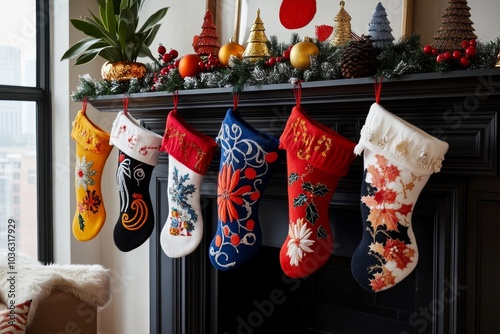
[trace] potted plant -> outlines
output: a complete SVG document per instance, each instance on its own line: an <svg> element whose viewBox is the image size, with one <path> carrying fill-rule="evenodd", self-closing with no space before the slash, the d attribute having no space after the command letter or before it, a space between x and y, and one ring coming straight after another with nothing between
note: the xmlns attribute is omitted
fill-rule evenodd
<svg viewBox="0 0 500 334"><path fill-rule="evenodd" d="M76 58L75 65L85 64L100 56L108 61L103 65L101 73L105 80L125 80L144 77L146 73L146 65L137 62L137 57L148 57L157 62L149 48L160 27L159 21L166 15L168 7L160 9L150 16L138 30L140 11L145 0L96 0L99 6L99 17L90 11L91 16L70 20L73 26L87 35L68 49L60 60Z"/></svg>

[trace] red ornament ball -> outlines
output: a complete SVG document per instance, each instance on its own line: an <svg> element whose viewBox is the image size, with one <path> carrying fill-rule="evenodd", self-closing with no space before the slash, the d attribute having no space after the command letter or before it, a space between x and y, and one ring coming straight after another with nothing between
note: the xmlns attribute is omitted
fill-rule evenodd
<svg viewBox="0 0 500 334"><path fill-rule="evenodd" d="M477 51L476 47L472 46L470 46L466 49L465 53L468 58L472 58L476 57L477 53Z"/></svg>
<svg viewBox="0 0 500 334"><path fill-rule="evenodd" d="M440 63L445 61L446 60L444 54L439 54L436 59L437 62Z"/></svg>
<svg viewBox="0 0 500 334"><path fill-rule="evenodd" d="M174 49L171 49L169 52L169 54L173 57L171 58L176 59L178 56L178 51Z"/></svg>
<svg viewBox="0 0 500 334"><path fill-rule="evenodd" d="M459 60L462 56L462 52L458 50L455 50L453 53L453 57L455 60Z"/></svg>
<svg viewBox="0 0 500 334"><path fill-rule="evenodd" d="M433 48L432 51L432 55L437 56L439 53L439 51L435 48Z"/></svg>
<svg viewBox="0 0 500 334"><path fill-rule="evenodd" d="M470 46L470 41L468 40L463 40L462 42L462 46L465 50L466 49Z"/></svg>
<svg viewBox="0 0 500 334"><path fill-rule="evenodd" d="M173 60L174 59L170 53L164 53L162 56L162 58L163 62L167 63Z"/></svg>
<svg viewBox="0 0 500 334"><path fill-rule="evenodd" d="M433 47L430 45L425 45L423 49L423 52L426 54L431 55L433 51Z"/></svg>
<svg viewBox="0 0 500 334"><path fill-rule="evenodd" d="M475 39L471 39L469 42L469 45L475 47L477 46L477 43Z"/></svg>
<svg viewBox="0 0 500 334"><path fill-rule="evenodd" d="M443 55L446 61L451 60L453 57L452 53L448 51L443 54Z"/></svg>
<svg viewBox="0 0 500 334"><path fill-rule="evenodd" d="M158 48L158 52L161 56L162 55L166 53L166 50L165 45L164 47L161 43Z"/></svg>
<svg viewBox="0 0 500 334"><path fill-rule="evenodd" d="M180 59L178 68L180 76L183 78L190 76L195 76L200 73L200 66L198 65L201 60L201 58L196 54L189 54L185 55Z"/></svg>
<svg viewBox="0 0 500 334"><path fill-rule="evenodd" d="M462 57L460 60L460 62L461 66L466 67L468 67L470 64L470 62L468 58L466 57Z"/></svg>
<svg viewBox="0 0 500 334"><path fill-rule="evenodd" d="M288 49L284 51L283 54L283 58L286 59L290 59L290 54L291 50L290 52L291 49Z"/></svg>

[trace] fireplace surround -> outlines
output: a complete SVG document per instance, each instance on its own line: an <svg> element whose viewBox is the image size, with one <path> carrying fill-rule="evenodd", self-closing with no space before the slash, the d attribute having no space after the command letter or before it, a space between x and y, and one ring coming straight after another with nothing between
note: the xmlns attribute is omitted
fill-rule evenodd
<svg viewBox="0 0 500 334"><path fill-rule="evenodd" d="M151 286L151 333L215 334L252 333L436 333L491 333L498 329L496 318L500 293L495 282L500 272L497 264L500 252L495 236L500 235L500 179L498 175L498 114L500 107L500 72L494 69L411 75L383 84L381 103L386 109L427 132L448 142L450 146L441 173L432 175L418 199L412 219L420 254L417 266L413 273L396 286L378 293L365 292L355 281L350 270L352 254L361 238L360 190L363 162L361 156L355 160L347 176L341 180L331 201L329 215L334 238L334 251L325 265L307 279L292 279L282 273L279 263L279 250L286 237L288 225L286 174L286 161L282 163L271 179L262 199L259 216L263 234L263 245L255 257L241 267L225 272L214 270L208 258L208 246L215 232L217 215L216 190L219 157L217 152L201 187L205 233L201 244L194 253L179 259L170 259L162 251L159 241L160 231L167 218L167 156L163 153L153 175L150 190L154 202L156 227L150 239ZM303 83L301 105L312 118L356 142L370 106L374 100L373 81L368 78ZM256 128L279 137L295 101L291 84L249 87L240 94L238 109L245 120ZM180 116L196 129L215 138L228 108L232 107L231 88L180 91L178 108ZM173 108L171 93L157 92L129 95L129 112L150 130L163 135L167 113ZM122 106L122 96L103 96L89 102L100 111L117 112Z"/></svg>

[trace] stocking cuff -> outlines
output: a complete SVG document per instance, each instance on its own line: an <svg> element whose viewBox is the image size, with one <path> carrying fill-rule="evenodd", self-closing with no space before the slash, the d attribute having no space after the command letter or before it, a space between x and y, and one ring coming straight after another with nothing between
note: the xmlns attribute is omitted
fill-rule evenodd
<svg viewBox="0 0 500 334"><path fill-rule="evenodd" d="M221 139L231 133L230 136L234 136L233 140L238 141L244 141L245 139L252 140L258 143L265 152L277 152L278 150L279 142L277 138L264 132L262 132L256 129L244 120L240 115L238 111L231 109L229 109L226 114L225 118L223 121L222 126L216 139L218 143L221 143ZM233 125L237 125L233 130Z"/></svg>
<svg viewBox="0 0 500 334"><path fill-rule="evenodd" d="M355 158L353 151L355 143L340 135L331 129L310 118L301 107L294 107L288 120L283 133L280 138L280 148L283 148L295 155L299 160L305 160L313 166L328 173L341 177L346 175L352 162Z"/></svg>
<svg viewBox="0 0 500 334"><path fill-rule="evenodd" d="M161 150L166 152L190 169L202 175L206 174L210 163L217 147L217 145L214 139L198 131L185 122L175 110L170 112L167 118L165 133L162 141Z"/></svg>
<svg viewBox="0 0 500 334"><path fill-rule="evenodd" d="M137 160L145 163L154 166L158 163L159 149L161 144L162 138L161 136L140 126L139 124L130 114L120 111L115 120L111 131L110 144L114 145L120 149L124 153Z"/></svg>
<svg viewBox="0 0 500 334"><path fill-rule="evenodd" d="M99 127L91 121L83 110L80 110L77 115L73 123L71 135L74 140L86 150L100 154L100 153L108 155L113 147L109 145L110 134Z"/></svg>
<svg viewBox="0 0 500 334"><path fill-rule="evenodd" d="M360 140L355 149L355 154L360 155L364 149L369 149L376 153L383 153L385 156L417 173L428 175L439 172L441 169L444 156L448 149L448 144L428 134L427 133L384 109L381 105L374 103L371 107L361 132Z"/></svg>

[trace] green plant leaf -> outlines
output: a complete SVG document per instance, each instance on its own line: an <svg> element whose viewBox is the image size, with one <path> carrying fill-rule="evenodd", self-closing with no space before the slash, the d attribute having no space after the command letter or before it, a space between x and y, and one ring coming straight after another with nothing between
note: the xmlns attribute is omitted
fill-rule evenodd
<svg viewBox="0 0 500 334"><path fill-rule="evenodd" d="M154 56L151 51L149 47L144 44L143 44L139 52L138 57L148 57L154 61L158 63L158 61Z"/></svg>
<svg viewBox="0 0 500 334"><path fill-rule="evenodd" d="M148 48L149 47L155 38L161 26L159 23L152 28L146 32L146 37L144 41L144 46L145 44Z"/></svg>
<svg viewBox="0 0 500 334"><path fill-rule="evenodd" d="M166 7L159 10L149 17L143 25L139 30L139 32L142 32L152 27L162 19L166 14L169 8L170 7Z"/></svg>
<svg viewBox="0 0 500 334"><path fill-rule="evenodd" d="M121 11L119 18L118 31L118 37L123 50L131 40L132 35L135 31L134 20L132 13L128 8Z"/></svg>
<svg viewBox="0 0 500 334"><path fill-rule="evenodd" d="M98 28L95 23L91 24L89 19L85 20L79 19L70 19L70 21L74 27L89 36L97 38L103 38L105 37L101 29Z"/></svg>
<svg viewBox="0 0 500 334"><path fill-rule="evenodd" d="M90 38L85 38L79 41L72 46L65 52L61 58L61 60L69 59L75 57L80 54L89 49L92 45L96 43L99 39L88 37Z"/></svg>
<svg viewBox="0 0 500 334"><path fill-rule="evenodd" d="M81 55L76 59L75 65L81 65L89 62L96 58L99 52L97 50L93 50L93 51L88 52Z"/></svg>
<svg viewBox="0 0 500 334"><path fill-rule="evenodd" d="M117 27L116 17L114 11L114 1L110 0L106 0L106 14L107 28L110 34L112 35L116 35L116 25Z"/></svg>
<svg viewBox="0 0 500 334"><path fill-rule="evenodd" d="M113 0L113 8L114 14L118 16L120 14L121 10L121 8L122 4L127 2L126 0L122 1L123 0Z"/></svg>

